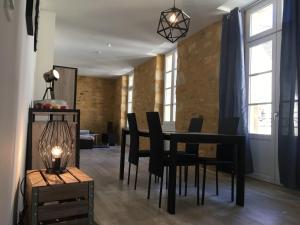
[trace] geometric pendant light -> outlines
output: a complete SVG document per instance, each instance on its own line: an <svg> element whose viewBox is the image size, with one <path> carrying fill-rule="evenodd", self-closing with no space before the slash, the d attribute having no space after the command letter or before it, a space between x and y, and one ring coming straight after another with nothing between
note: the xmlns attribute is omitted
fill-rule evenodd
<svg viewBox="0 0 300 225"><path fill-rule="evenodd" d="M188 32L191 18L184 12L182 10L175 7L175 0L174 1L174 5L172 8L162 11L160 17L157 33L168 40L173 43L177 41L179 39L186 36L187 32Z"/></svg>

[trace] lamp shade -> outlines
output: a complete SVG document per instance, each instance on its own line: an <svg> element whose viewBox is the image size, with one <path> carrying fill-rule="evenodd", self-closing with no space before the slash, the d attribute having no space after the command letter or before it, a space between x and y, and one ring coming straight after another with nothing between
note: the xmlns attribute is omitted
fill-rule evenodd
<svg viewBox="0 0 300 225"><path fill-rule="evenodd" d="M173 8L168 9L161 12L157 33L168 40L173 43L177 41L179 39L186 36L187 33L189 29L190 21L190 17L184 12L180 9L179 9L174 6Z"/></svg>
<svg viewBox="0 0 300 225"><path fill-rule="evenodd" d="M57 70L53 69L45 73L43 74L45 75L43 75L46 82L49 83L59 79L60 76Z"/></svg>
<svg viewBox="0 0 300 225"><path fill-rule="evenodd" d="M64 121L51 120L47 122L47 123L41 135L39 140L38 149L39 153L47 172L50 173L63 173L65 170L70 159L72 155L72 151L74 148L74 141L68 122Z"/></svg>

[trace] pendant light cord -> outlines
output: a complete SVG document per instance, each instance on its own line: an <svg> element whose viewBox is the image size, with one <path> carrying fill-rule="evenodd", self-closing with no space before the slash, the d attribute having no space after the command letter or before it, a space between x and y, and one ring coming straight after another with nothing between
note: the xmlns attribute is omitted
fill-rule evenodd
<svg viewBox="0 0 300 225"><path fill-rule="evenodd" d="M174 0L174 4L173 8L175 8L175 0Z"/></svg>

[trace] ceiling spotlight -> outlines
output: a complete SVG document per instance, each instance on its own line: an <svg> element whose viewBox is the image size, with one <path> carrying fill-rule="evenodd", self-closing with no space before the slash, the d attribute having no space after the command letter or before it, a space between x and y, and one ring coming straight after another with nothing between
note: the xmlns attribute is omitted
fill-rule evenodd
<svg viewBox="0 0 300 225"><path fill-rule="evenodd" d="M172 8L162 11L160 17L157 33L168 40L173 43L177 41L179 39L186 36L187 33L189 29L190 21L191 20L189 15L188 15L180 9L176 8L175 5L175 0L174 1L174 5Z"/></svg>
<svg viewBox="0 0 300 225"><path fill-rule="evenodd" d="M101 55L99 54L102 54L102 52L103 51L99 50L98 49L97 54Z"/></svg>
<svg viewBox="0 0 300 225"><path fill-rule="evenodd" d="M111 43L109 43L106 45L110 48L112 46Z"/></svg>

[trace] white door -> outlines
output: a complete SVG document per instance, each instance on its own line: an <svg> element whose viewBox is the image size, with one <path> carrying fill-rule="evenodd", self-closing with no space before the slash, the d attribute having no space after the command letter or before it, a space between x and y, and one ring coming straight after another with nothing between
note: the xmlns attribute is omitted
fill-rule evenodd
<svg viewBox="0 0 300 225"><path fill-rule="evenodd" d="M280 51L281 40L282 0L265 0L250 8L246 12L246 69L248 88L248 100L249 116L248 121L249 125L250 143L253 159L254 173L250 176L273 183L279 183L278 168L278 154L277 146L278 140L277 136L278 124L279 94Z"/></svg>

